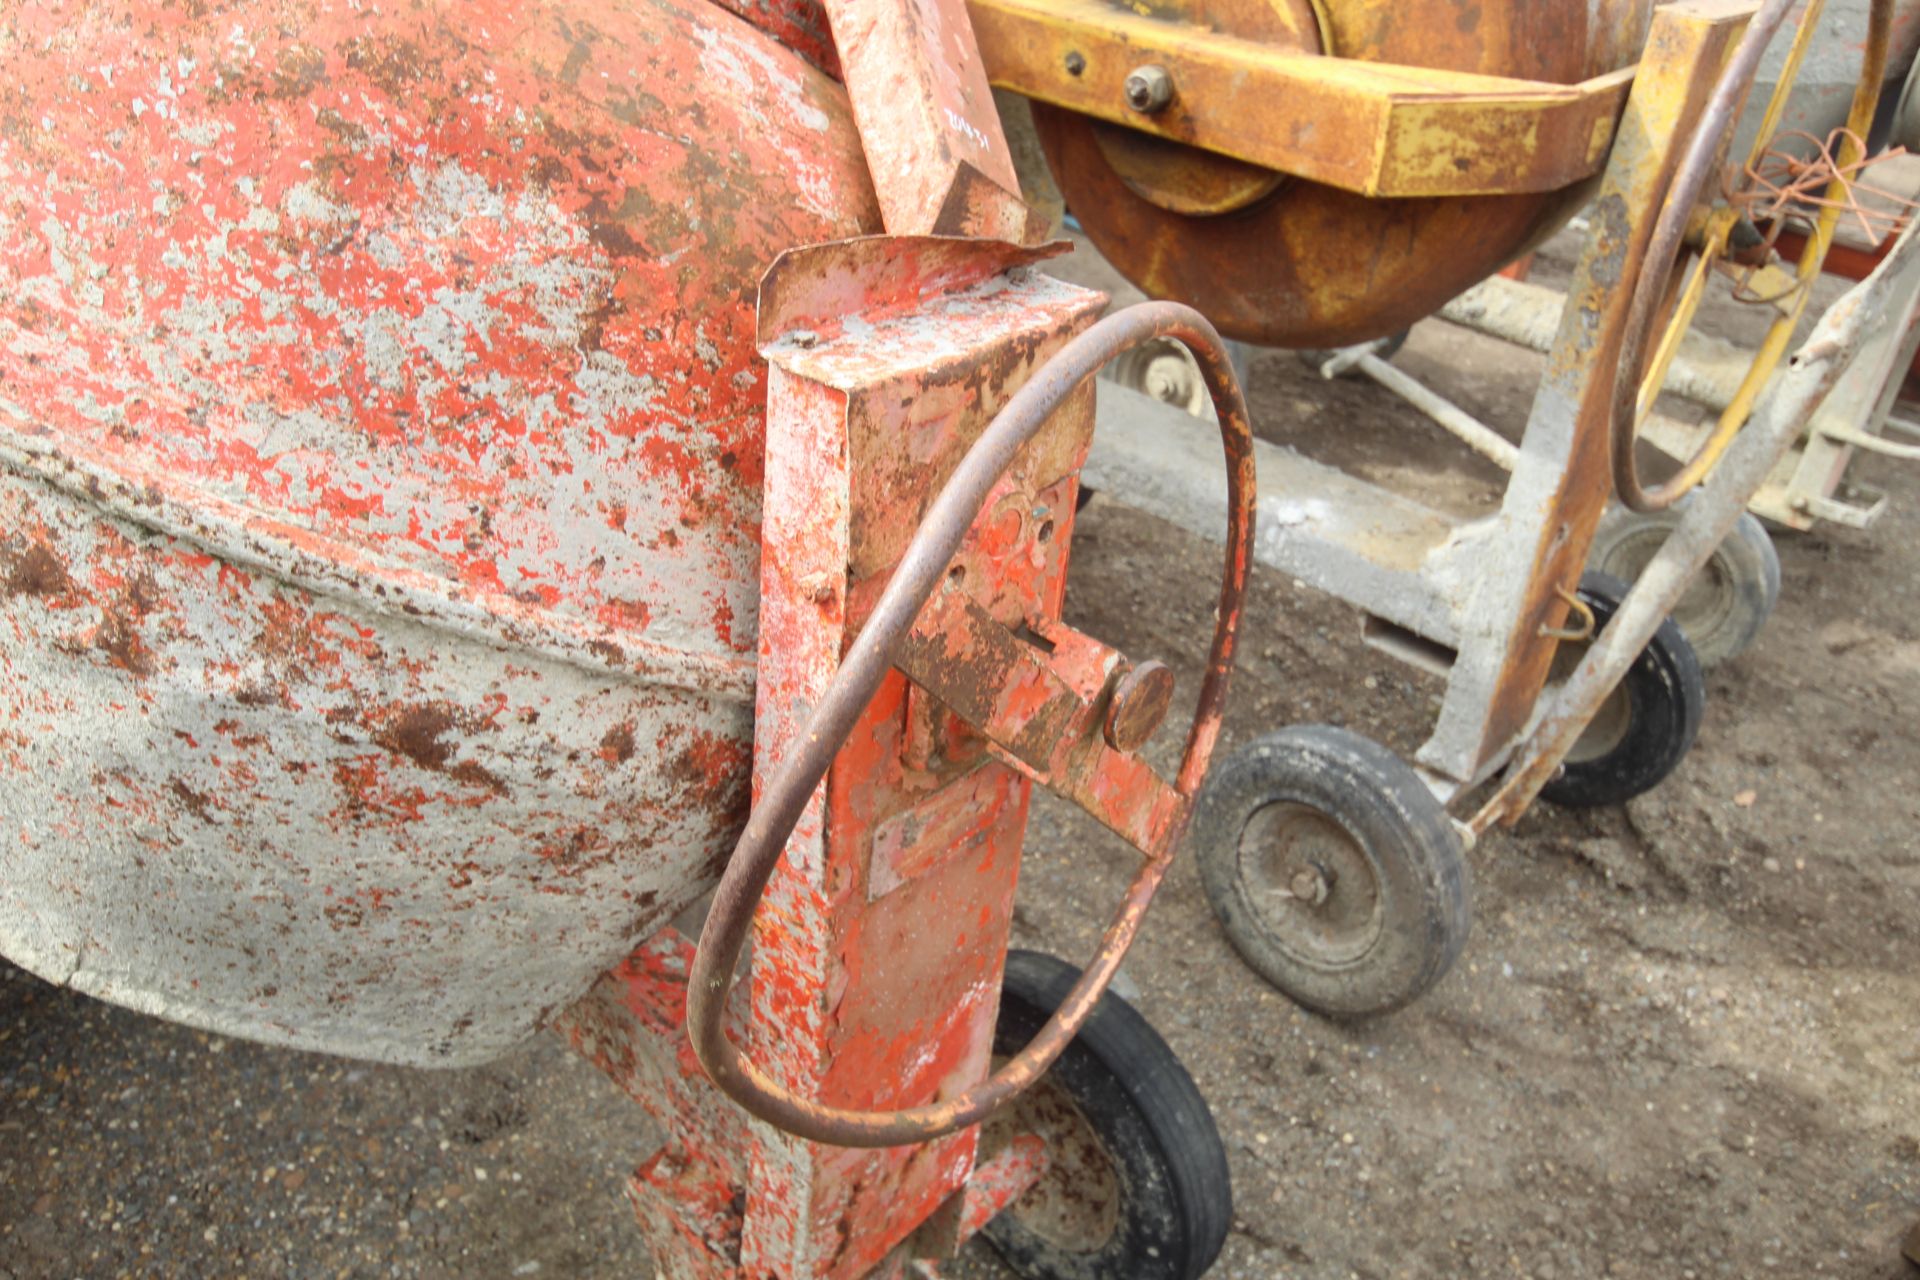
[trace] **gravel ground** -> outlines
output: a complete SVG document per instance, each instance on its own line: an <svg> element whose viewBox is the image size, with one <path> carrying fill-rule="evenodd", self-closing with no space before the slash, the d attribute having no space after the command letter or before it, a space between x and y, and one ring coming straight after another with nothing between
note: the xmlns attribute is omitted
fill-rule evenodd
<svg viewBox="0 0 1920 1280"><path fill-rule="evenodd" d="M1757 650L1709 675L1710 706L1698 746L1667 785L1627 806L1577 813L1543 807L1474 850L1476 929L1463 960L1427 999L1391 1017L1347 1027L1301 1013L1246 970L1212 922L1190 859L1174 872L1129 963L1139 1007L1182 1056L1214 1108L1235 1176L1236 1223L1215 1275L1226 1277L1645 1277L1913 1277L1898 1242L1920 1213L1920 755L1911 725L1920 703L1920 478L1868 461L1856 476L1893 494L1877 528L1781 537L1784 600ZM480 1070L432 1073L377 1067L224 1040L85 1000L0 964L0 1280L80 1276L652 1276L618 1186L655 1142L645 1118L550 1037ZM1440 685L1360 646L1353 612L1278 575L1258 573L1226 748L1288 722L1341 722L1409 753L1430 725ZM1211 604L1214 551L1103 496L1089 505L1077 537L1071 621L1134 654L1169 659L1192 691ZM1372 386L1322 383L1288 354L1255 359L1250 392L1262 432L1464 513L1492 501L1500 478ZM1132 857L1063 804L1037 806L1016 928L1022 944L1083 957ZM1398 363L1496 422L1522 420L1537 360L1432 321L1418 327ZM978 1244L954 1270L970 1278L1005 1274Z"/></svg>

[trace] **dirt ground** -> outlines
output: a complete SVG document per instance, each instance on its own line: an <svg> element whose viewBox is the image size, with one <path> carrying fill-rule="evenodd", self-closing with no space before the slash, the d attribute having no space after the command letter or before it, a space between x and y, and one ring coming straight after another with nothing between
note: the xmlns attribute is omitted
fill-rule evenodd
<svg viewBox="0 0 1920 1280"><path fill-rule="evenodd" d="M1421 1003L1377 1022L1341 1026L1297 1010L1242 965L1212 920L1190 859L1174 872L1128 965L1139 1007L1181 1055L1211 1103L1230 1153L1237 1210L1217 1276L1333 1280L1406 1276L1909 1279L1899 1241L1920 1216L1920 759L1912 722L1920 703L1920 473L1866 460L1855 475L1893 495L1877 527L1780 537L1783 603L1757 649L1708 675L1710 704L1697 747L1666 786L1624 807L1574 813L1544 807L1474 850L1476 931L1459 966ZM652 1144L646 1120L551 1038L481 1070L439 1074L375 1067L223 1040L100 1005L0 966L0 1276L653 1276L618 1189ZM1410 754L1431 724L1440 684L1360 645L1354 612L1279 575L1259 572L1225 747L1291 722L1343 723ZM1251 364L1251 398L1262 433L1464 514L1497 500L1500 477L1373 386L1322 382L1293 355L1264 352ZM1173 662L1191 692L1210 616L1217 551L1100 496L1077 532L1070 621L1128 651ZM1084 957L1133 857L1064 805L1045 802L1037 809L1016 924L1021 944ZM1438 322L1423 323L1396 362L1486 418L1518 427L1540 366L1536 358ZM954 1270L970 1278L1005 1274L979 1244Z"/></svg>

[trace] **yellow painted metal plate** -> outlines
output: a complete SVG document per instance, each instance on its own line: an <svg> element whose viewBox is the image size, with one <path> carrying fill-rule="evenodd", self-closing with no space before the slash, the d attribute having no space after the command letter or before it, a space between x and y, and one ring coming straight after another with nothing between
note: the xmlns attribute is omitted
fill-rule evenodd
<svg viewBox="0 0 1920 1280"><path fill-rule="evenodd" d="M1273 60L1328 64L1317 82L1351 102L1378 103L1386 80L1407 86L1383 119L1402 118L1379 139L1380 155L1402 157L1382 166L1378 158L1351 165L1342 181L1353 189L1293 176L1220 213L1178 206L1111 155L1118 127L1056 105L1035 102L1035 125L1066 203L1101 253L1151 296L1174 298L1202 309L1229 336L1272 346L1328 346L1396 333L1492 272L1554 230L1584 199L1588 183L1565 175L1591 171L1589 137L1553 143L1580 156L1561 176L1565 183L1543 192L1384 198L1362 192L1395 168L1406 182L1451 164L1452 143L1436 142L1417 106L1444 110L1444 98L1420 97L1419 66L1446 72L1431 82L1488 88L1488 77L1535 82L1577 97L1596 80L1622 82L1645 41L1652 0L1481 0L1466 24L1457 0L1327 0L1319 7L1323 43L1336 58L1279 51ZM1247 130L1297 132L1332 165L1340 140L1314 139L1324 122L1287 97L1248 97L1239 108ZM1159 19L1178 15L1198 28L1215 26L1207 0L1180 0L1153 12ZM1493 110L1484 127L1497 133L1514 122ZM1064 10L1101 0L1048 0ZM995 55L983 30L983 51L995 78Z"/></svg>

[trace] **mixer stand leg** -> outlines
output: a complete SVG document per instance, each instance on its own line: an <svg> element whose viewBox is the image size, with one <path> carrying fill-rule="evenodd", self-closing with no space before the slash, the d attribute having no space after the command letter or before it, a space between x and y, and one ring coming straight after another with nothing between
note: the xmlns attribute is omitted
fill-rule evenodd
<svg viewBox="0 0 1920 1280"><path fill-rule="evenodd" d="M666 1141L631 1175L626 1188L657 1271L671 1280L737 1280L750 1137L746 1117L710 1083L694 1057L685 1033L687 975L694 951L692 942L670 927L652 937L557 1019L553 1027L667 1130Z"/></svg>

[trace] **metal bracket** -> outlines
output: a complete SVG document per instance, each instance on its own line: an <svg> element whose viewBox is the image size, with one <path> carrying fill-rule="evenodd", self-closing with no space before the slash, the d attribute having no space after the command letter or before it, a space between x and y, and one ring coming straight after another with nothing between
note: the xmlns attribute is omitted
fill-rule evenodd
<svg viewBox="0 0 1920 1280"><path fill-rule="evenodd" d="M894 664L918 685L930 691L986 736L1002 761L1081 804L1090 814L1149 856L1166 856L1165 845L1186 800L1137 756L1108 742L1110 725L1117 719L1135 720L1127 739L1142 742L1165 715L1167 699L1150 695L1144 715L1128 715L1129 676L1136 670L1116 651L1057 622L1038 618L1029 624L1052 649L1046 653L997 622L959 586L943 589L922 613L894 656Z"/></svg>
<svg viewBox="0 0 1920 1280"><path fill-rule="evenodd" d="M1553 191L1591 176L1604 164L1634 74L1630 67L1573 86L1329 57L1310 50L1288 49L1143 15L1139 10L1098 0L969 0L974 29L992 84L1061 107L1282 172L1372 196L1451 196ZM1128 81L1144 70L1163 74L1167 92L1146 97Z"/></svg>

